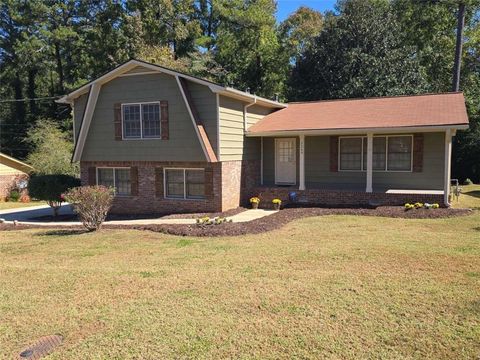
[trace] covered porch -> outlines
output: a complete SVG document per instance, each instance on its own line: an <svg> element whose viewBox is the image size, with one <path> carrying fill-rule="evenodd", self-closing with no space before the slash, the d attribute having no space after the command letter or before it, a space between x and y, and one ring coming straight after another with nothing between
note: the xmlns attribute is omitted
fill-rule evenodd
<svg viewBox="0 0 480 360"><path fill-rule="evenodd" d="M261 158L260 163L260 183L255 191L266 199L279 197L288 202L293 191L299 202L332 205L361 205L372 204L398 205L408 202L433 202L448 206L448 198L450 190L450 178L452 137L455 133L453 129L436 130L424 129L420 132L396 133L383 130L379 132L364 132L322 133L302 132L260 137Z"/></svg>

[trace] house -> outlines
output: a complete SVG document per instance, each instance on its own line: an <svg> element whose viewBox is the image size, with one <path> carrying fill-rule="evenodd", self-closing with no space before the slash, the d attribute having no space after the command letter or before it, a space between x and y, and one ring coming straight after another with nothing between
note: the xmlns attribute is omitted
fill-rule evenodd
<svg viewBox="0 0 480 360"><path fill-rule="evenodd" d="M463 93L455 93L378 98L355 100L321 101L286 104L260 97L142 61L131 60L58 100L73 106L75 149L72 161L80 161L82 184L101 184L116 187L113 212L140 213L223 211L246 203L252 195L261 195L266 206L275 196L285 200L329 205L400 204L410 201L429 201L448 205L452 138L457 130L467 129L468 123Z"/></svg>
<svg viewBox="0 0 480 360"><path fill-rule="evenodd" d="M13 188L24 187L28 178L28 174L34 169L31 166L21 161L0 152L0 200L5 200L8 196Z"/></svg>

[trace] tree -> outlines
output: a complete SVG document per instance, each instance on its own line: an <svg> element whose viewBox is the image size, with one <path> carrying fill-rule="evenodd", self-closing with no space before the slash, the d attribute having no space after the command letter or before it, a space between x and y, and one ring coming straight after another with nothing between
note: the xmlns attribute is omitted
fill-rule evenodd
<svg viewBox="0 0 480 360"><path fill-rule="evenodd" d="M271 98L276 94L283 94L284 84L288 67L288 56L283 52L279 42L274 13L276 9L274 0L257 0L253 1L239 0L222 1L219 10L221 19L218 29L214 52L216 61L226 70L227 74L221 78L223 82L243 90L250 89L250 91L259 95Z"/></svg>
<svg viewBox="0 0 480 360"><path fill-rule="evenodd" d="M281 24L279 28L281 40L285 49L289 55L291 61L296 63L305 50L313 44L314 40L321 32L323 25L323 15L317 11L307 7L301 6L285 20Z"/></svg>
<svg viewBox="0 0 480 360"><path fill-rule="evenodd" d="M79 168L77 163L72 163L71 161L73 150L73 144L71 140L70 135L60 130L59 126L55 124L52 120L39 120L35 127L30 130L28 134L28 140L33 146L33 150L28 157L28 161L34 168L36 174L62 174L78 176L79 172Z"/></svg>
<svg viewBox="0 0 480 360"><path fill-rule="evenodd" d="M313 44L299 60L292 73L289 95L290 99L301 100L382 96L421 93L429 89L422 69L416 57L414 48L403 44L399 36L400 28L388 2L372 0L350 0L339 2L339 15L331 14L327 17L322 31Z"/></svg>
<svg viewBox="0 0 480 360"><path fill-rule="evenodd" d="M53 215L57 216L62 203L65 201L64 194L71 189L80 186L80 179L67 175L60 174L44 175L37 175L39 174L30 177L28 184L28 191L30 196L36 199L46 201L53 211Z"/></svg>

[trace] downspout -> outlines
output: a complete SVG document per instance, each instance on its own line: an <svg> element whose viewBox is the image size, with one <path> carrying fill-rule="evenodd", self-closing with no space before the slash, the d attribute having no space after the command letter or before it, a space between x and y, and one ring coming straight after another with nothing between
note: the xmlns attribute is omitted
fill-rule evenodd
<svg viewBox="0 0 480 360"><path fill-rule="evenodd" d="M244 128L244 132L248 131L247 130L247 109L251 106L257 103L257 98L255 95L253 101L249 103L244 105L243 112Z"/></svg>

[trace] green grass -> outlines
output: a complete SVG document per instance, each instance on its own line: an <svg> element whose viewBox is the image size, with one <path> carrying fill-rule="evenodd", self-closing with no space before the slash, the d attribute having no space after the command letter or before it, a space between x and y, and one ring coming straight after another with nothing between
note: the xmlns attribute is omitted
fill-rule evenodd
<svg viewBox="0 0 480 360"><path fill-rule="evenodd" d="M0 210L13 209L19 208L36 206L43 205L48 205L43 201L32 201L27 203L17 202L12 202L0 201Z"/></svg>
<svg viewBox="0 0 480 360"><path fill-rule="evenodd" d="M105 230L100 233L76 233L54 230L27 230L0 233L0 358L10 358L41 336L58 333L65 336L65 344L48 359L267 358L336 358L341 359L376 358L458 359L477 358L480 352L480 212L470 216L450 219L416 220L348 216L331 216L302 219L271 233L231 238L183 238L155 233L130 230Z"/></svg>
<svg viewBox="0 0 480 360"><path fill-rule="evenodd" d="M469 208L476 209L480 210L480 185L461 185L462 190L462 194L459 196L458 200L454 197L452 201L452 206L456 208Z"/></svg>

